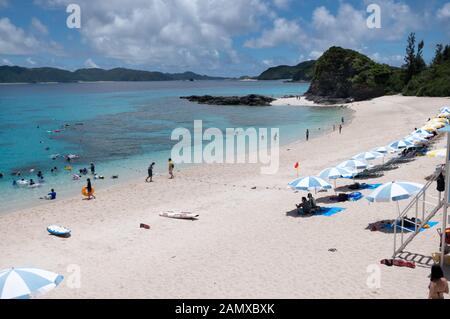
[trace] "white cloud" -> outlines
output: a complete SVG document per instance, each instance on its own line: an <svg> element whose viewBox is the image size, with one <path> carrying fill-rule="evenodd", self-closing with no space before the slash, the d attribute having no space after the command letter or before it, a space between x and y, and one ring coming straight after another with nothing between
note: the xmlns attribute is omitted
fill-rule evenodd
<svg viewBox="0 0 450 319"><path fill-rule="evenodd" d="M275 6L276 7L280 9L284 9L284 10L289 8L291 0L274 0L273 2Z"/></svg>
<svg viewBox="0 0 450 319"><path fill-rule="evenodd" d="M47 42L37 39L34 35L26 33L24 30L14 25L9 18L0 18L0 54L11 55L24 55L35 54L41 52L47 52L59 56L63 55L63 50L56 42L52 41Z"/></svg>
<svg viewBox="0 0 450 319"><path fill-rule="evenodd" d="M321 51L316 51L314 50L310 52L309 57L310 58L314 60L318 59L319 58L323 55L323 52Z"/></svg>
<svg viewBox="0 0 450 319"><path fill-rule="evenodd" d="M274 47L281 44L298 44L300 40L305 39L305 36L299 25L294 21L290 21L283 18L279 18L274 21L272 29L265 30L259 38L246 41L245 46L252 48L267 48Z"/></svg>
<svg viewBox="0 0 450 319"><path fill-rule="evenodd" d="M11 61L5 58L2 58L1 63L4 65L12 66L13 64Z"/></svg>
<svg viewBox="0 0 450 319"><path fill-rule="evenodd" d="M38 19L34 17L33 17L31 21L31 26L32 24L33 29L40 33L44 35L46 35L48 34L48 30L46 26Z"/></svg>
<svg viewBox="0 0 450 319"><path fill-rule="evenodd" d="M369 57L373 60L380 63L383 63L396 66L401 66L403 63L403 59L405 58L401 55L385 55L378 53L380 52L376 52L372 54Z"/></svg>
<svg viewBox="0 0 450 319"><path fill-rule="evenodd" d="M99 68L99 66L90 58L86 60L84 64L86 68Z"/></svg>
<svg viewBox="0 0 450 319"><path fill-rule="evenodd" d="M29 56L26 60L27 63L34 66L35 64L36 66L36 62L30 57Z"/></svg>
<svg viewBox="0 0 450 319"><path fill-rule="evenodd" d="M167 69L172 67L188 69L199 66L203 69L214 69L224 64L239 63L240 58L233 46L233 37L257 31L261 18L270 14L270 9L264 0L235 0L231 3L227 0L157 0L153 1L143 0L128 0L126 5L120 0L99 1L83 0L78 0L82 13L82 26L80 30L84 40L98 53L108 58L117 59L130 64L144 64L151 67L156 66ZM39 0L38 4L50 6L65 6L73 0Z"/></svg>
<svg viewBox="0 0 450 319"><path fill-rule="evenodd" d="M0 54L15 55L20 55L27 54L34 51L38 49L40 45L38 40L32 36L26 34L24 30L15 26L8 18L0 18Z"/></svg>
<svg viewBox="0 0 450 319"><path fill-rule="evenodd" d="M437 15L436 15L438 19L443 20L450 19L450 2L447 2L444 6L437 11Z"/></svg>

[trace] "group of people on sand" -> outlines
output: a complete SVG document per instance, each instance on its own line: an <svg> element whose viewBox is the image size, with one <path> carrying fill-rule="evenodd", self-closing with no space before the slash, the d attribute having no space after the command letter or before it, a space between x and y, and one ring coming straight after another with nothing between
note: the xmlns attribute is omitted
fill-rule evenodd
<svg viewBox="0 0 450 319"><path fill-rule="evenodd" d="M152 162L148 168L148 175L145 181L148 183L154 182L153 181L153 174L154 166L157 164L154 162ZM175 166L173 161L170 157L168 160L168 165L169 179L174 179L174 172Z"/></svg>
<svg viewBox="0 0 450 319"><path fill-rule="evenodd" d="M321 210L321 207L317 205L317 203L315 199L311 193L309 193L306 197L302 197L302 201L300 204L296 205L297 209L297 213L299 214L303 213L303 215L313 215Z"/></svg>
<svg viewBox="0 0 450 319"><path fill-rule="evenodd" d="M341 122L338 126L339 134L342 134L342 129L345 122L345 121L344 117L341 118ZM306 129L305 136L306 137L306 141L309 141L310 134L310 130L308 129ZM334 124L333 127L333 132L336 131L336 124ZM320 127L319 130L321 130Z"/></svg>

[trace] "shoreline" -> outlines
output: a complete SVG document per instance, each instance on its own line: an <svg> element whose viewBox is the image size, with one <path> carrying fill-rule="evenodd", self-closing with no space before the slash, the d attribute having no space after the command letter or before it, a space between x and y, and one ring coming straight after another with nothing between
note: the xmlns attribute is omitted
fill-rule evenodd
<svg viewBox="0 0 450 319"><path fill-rule="evenodd" d="M280 147L280 171L274 175L259 175L259 165L243 164L228 165L224 164L202 165L176 172L174 180L158 177L154 184L144 184L143 180L99 190L95 201L81 201L80 196L0 216L1 248L5 255L0 262L0 269L16 266L31 265L69 276L68 265L79 265L82 273L82 286L74 290L65 283L44 297L49 298L309 298L426 298L429 269L425 267L411 269L382 267L382 285L380 289L368 289L367 284L367 267L391 255L392 237L386 234L365 230L368 223L393 217L394 207L389 204L368 205L367 200L331 204L347 209L334 217L301 218L290 214L303 195L288 189L286 184L297 177L292 165L299 160L301 176L313 175L358 153L385 145L408 134L413 128L423 125L427 118L435 115L448 99L389 96L348 105L353 112L351 121L346 121L341 136L336 132L328 132L309 141L298 140ZM375 183L402 179L421 183L443 159L423 157L366 182ZM430 255L438 240L434 229L426 231L407 248L414 253ZM178 209L201 214L197 222L186 222L161 218L157 212ZM59 224L73 229L72 237L68 239L49 237L44 229L50 224ZM152 227L149 231L139 229L139 223L147 223ZM349 184L347 180L338 180L338 186ZM434 147L438 148L445 143L441 138ZM408 290L402 285L408 279ZM328 196L318 192L317 198ZM25 240L18 232L27 234Z"/></svg>

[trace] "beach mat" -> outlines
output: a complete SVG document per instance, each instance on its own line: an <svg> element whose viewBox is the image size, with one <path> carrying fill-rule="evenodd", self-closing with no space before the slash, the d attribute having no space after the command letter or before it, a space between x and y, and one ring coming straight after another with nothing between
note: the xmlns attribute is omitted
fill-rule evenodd
<svg viewBox="0 0 450 319"><path fill-rule="evenodd" d="M376 189L382 185L383 184L366 184L360 189L367 189L372 190Z"/></svg>
<svg viewBox="0 0 450 319"><path fill-rule="evenodd" d="M437 225L440 222L435 222L431 221L424 226L428 226L428 228L423 228L423 226L420 230L420 232L427 231L425 230L430 229ZM392 224L388 224L384 227L387 229L393 230L394 229L394 225ZM415 228L413 227L404 227L404 229L409 230L407 231L414 232L415 230Z"/></svg>
<svg viewBox="0 0 450 319"><path fill-rule="evenodd" d="M320 211L316 212L315 215L330 217L335 215L345 210L345 208L335 207L321 207Z"/></svg>

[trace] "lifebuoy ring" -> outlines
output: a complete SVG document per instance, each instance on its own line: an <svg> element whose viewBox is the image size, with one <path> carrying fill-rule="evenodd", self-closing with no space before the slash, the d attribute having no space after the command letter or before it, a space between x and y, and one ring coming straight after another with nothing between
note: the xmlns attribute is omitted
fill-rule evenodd
<svg viewBox="0 0 450 319"><path fill-rule="evenodd" d="M90 193L88 193L87 188L86 186L82 188L82 195L86 197L88 197L92 196L95 192L94 188L93 187Z"/></svg>

